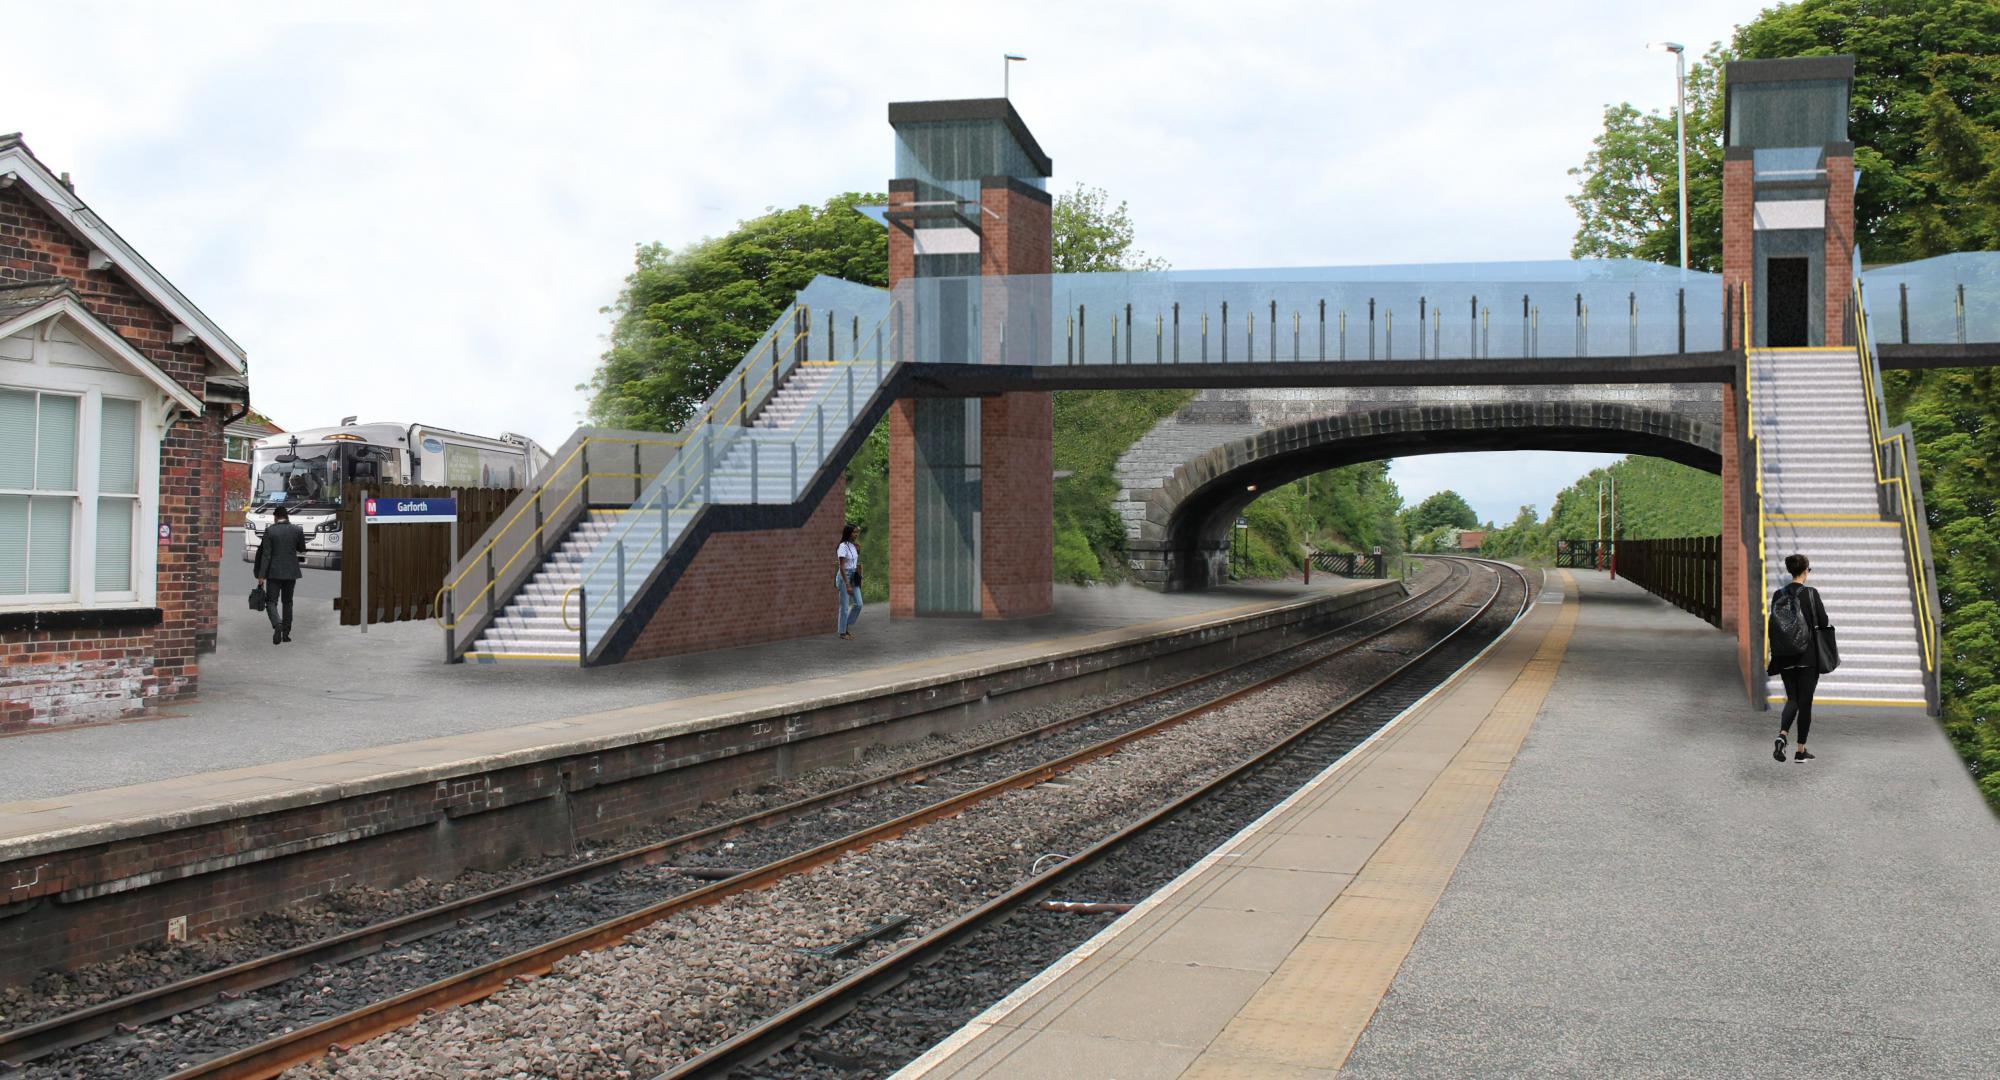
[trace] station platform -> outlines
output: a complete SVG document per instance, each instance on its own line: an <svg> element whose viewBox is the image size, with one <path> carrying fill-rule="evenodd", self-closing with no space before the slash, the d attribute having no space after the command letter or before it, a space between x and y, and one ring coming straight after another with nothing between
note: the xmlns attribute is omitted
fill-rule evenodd
<svg viewBox="0 0 2000 1080"><path fill-rule="evenodd" d="M239 604L224 604L218 652L202 658L202 696L141 719L96 726L61 727L0 737L0 791L9 800L37 800L204 774L563 721L590 714L777 687L795 695L804 681L832 679L824 693L849 685L878 685L886 673L942 657L949 665L986 664L1083 647L1070 639L1099 634L1141 636L1365 586L1368 582L1324 577L1307 587L1296 581L1235 585L1198 593L1158 593L1132 586L1057 586L1051 615L1010 621L888 618L885 604L867 608L851 641L814 637L598 668L444 664L441 631L429 621L372 626L367 633L337 624L329 593L300 601L292 644L273 646L266 617ZM306 583L325 589L330 578L319 575Z"/></svg>
<svg viewBox="0 0 2000 1080"><path fill-rule="evenodd" d="M1772 760L1776 716L1744 708L1731 638L1627 584L1589 572L1553 571L1535 609L1473 665L1156 895L896 1075L900 1080L994 1078L1493 1077L1989 1077L2000 1054L2000 906L2000 827L1934 720L1906 709L1816 708L1813 763Z"/></svg>
<svg viewBox="0 0 2000 1080"><path fill-rule="evenodd" d="M196 936L345 886L389 887L420 877L436 880L605 843L742 791L936 735L951 735L1014 712L1218 667L1402 601L1401 581L1322 578L1311 585L1278 583L1167 596L1136 588L1060 589L1053 615L1007 622L863 618L856 640L806 639L606 668L491 670L385 648L390 635L367 635L383 664L369 675L327 657L361 638L352 628L321 647L302 626L290 646L254 645L241 617L225 624L224 663L247 669L206 689L198 706L153 720L0 738L0 881L0 985L110 957L162 935L181 916Z"/></svg>

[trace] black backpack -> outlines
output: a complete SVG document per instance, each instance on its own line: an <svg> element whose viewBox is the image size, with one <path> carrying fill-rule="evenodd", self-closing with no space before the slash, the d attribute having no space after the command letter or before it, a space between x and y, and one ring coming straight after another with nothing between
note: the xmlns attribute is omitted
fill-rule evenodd
<svg viewBox="0 0 2000 1080"><path fill-rule="evenodd" d="M1799 599L1804 591L1785 587L1774 594L1771 604L1767 634L1773 656L1802 656L1808 652L1812 643L1812 627Z"/></svg>

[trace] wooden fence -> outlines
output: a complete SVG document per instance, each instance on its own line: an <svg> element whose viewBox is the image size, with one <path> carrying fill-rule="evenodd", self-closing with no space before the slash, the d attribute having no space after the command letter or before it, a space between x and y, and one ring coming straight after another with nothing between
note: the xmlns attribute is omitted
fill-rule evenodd
<svg viewBox="0 0 2000 1080"><path fill-rule="evenodd" d="M1721 619L1720 587L1721 583L1720 536L1645 540L1619 540L1615 548L1615 567L1617 573L1650 592L1718 627Z"/></svg>
<svg viewBox="0 0 2000 1080"><path fill-rule="evenodd" d="M363 525L361 487L352 484L345 486L338 518L344 535L340 595L335 602L343 626L361 625L362 527L370 529L367 545L367 622L378 623L421 620L434 617L433 603L451 565L471 549L520 491L516 489L473 488L455 489L444 486L386 484L370 485L371 497L398 499L458 497L457 551L451 551L452 524L442 523Z"/></svg>

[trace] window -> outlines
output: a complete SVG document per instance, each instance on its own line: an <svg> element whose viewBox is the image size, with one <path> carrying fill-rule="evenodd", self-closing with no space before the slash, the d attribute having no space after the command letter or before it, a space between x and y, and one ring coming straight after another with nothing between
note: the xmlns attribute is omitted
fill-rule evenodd
<svg viewBox="0 0 2000 1080"><path fill-rule="evenodd" d="M67 604L133 603L153 590L138 579L151 571L140 566L137 539L147 519L142 489L143 410L139 401L89 391L81 394L0 386L0 609Z"/></svg>
<svg viewBox="0 0 2000 1080"><path fill-rule="evenodd" d="M250 459L250 448L252 440L245 436L228 435L225 440L225 460L232 462L238 462L247 463Z"/></svg>
<svg viewBox="0 0 2000 1080"><path fill-rule="evenodd" d="M78 499L77 453L80 400L77 396L17 390L0 390L0 597L68 597L72 590L72 545Z"/></svg>

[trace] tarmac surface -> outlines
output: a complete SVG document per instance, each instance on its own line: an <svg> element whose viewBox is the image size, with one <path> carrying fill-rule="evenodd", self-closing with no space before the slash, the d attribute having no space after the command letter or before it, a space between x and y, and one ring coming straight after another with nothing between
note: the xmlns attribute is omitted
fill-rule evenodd
<svg viewBox="0 0 2000 1080"><path fill-rule="evenodd" d="M299 587L292 643L273 646L265 614L249 611L245 599L254 582L233 529L224 551L218 651L201 659L201 697L137 720L0 737L0 802L35 799L451 735L485 731L733 690L776 685L925 658L1056 638L1303 595L1298 582L1234 586L1197 593L1160 594L1135 586L1056 587L1054 614L1022 620L889 620L883 603L864 610L853 641L819 637L591 669L554 665L444 664L442 631L431 621L341 628L330 601L338 592L338 572L307 569Z"/></svg>
<svg viewBox="0 0 2000 1080"><path fill-rule="evenodd" d="M1934 719L1913 708L1818 708L1809 763L1772 760L1777 715L1748 708L1729 636L1623 582L1590 571L1558 572L1535 610L1483 660L1136 909L898 1074L898 1080L1317 1078L1963 1078L2000 1076L2000 827Z"/></svg>
<svg viewBox="0 0 2000 1080"><path fill-rule="evenodd" d="M1728 638L1629 585L1579 571L1582 616L1556 682L1473 843L1341 1075L1357 1079L1466 1076L1657 1077L1995 1077L2000 1067L2000 827L1934 719L1915 709L1815 708L1812 763L1772 760L1777 714L1747 711Z"/></svg>

